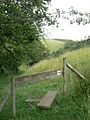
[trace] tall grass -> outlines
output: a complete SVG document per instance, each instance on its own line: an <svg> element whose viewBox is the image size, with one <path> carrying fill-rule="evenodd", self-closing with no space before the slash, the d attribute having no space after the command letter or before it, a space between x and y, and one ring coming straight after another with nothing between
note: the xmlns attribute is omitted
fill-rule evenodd
<svg viewBox="0 0 90 120"><path fill-rule="evenodd" d="M80 49L75 51L69 52L59 57L49 59L45 60L42 61L38 63L32 67L27 67L29 66L23 65L21 66L20 69L23 73L25 75L35 73L46 71L51 70L58 69L62 69L63 59L63 57L66 57L68 62L72 65L84 75L88 78L89 78L90 72L90 67L89 69L90 63L90 48L82 48L84 49Z"/></svg>
<svg viewBox="0 0 90 120"><path fill-rule="evenodd" d="M43 120L89 120L87 105L87 102L88 104L88 109L90 105L90 101L88 99L88 102L86 100L85 91L82 91L87 89L84 83L82 82L80 82L79 78L74 74L68 70L68 76L67 74L68 81L67 96L63 96L62 90L63 84L63 78L60 77L59 79L48 80L44 82L36 84L29 85L25 85L18 88L17 88L16 92L17 104L17 115L14 119L12 116L11 111L12 110L11 105L11 98L10 100L6 107L0 114L0 120ZM85 48L70 52L67 53L59 57L41 61L41 62L30 68L25 65L23 65L20 67L21 75L25 75L51 70L58 69L62 69L62 61L64 56L66 56L68 62L84 75L87 78L88 82L88 86L90 82L90 58L90 48L88 47L89 48ZM47 110L43 110L38 108L36 105L37 104L32 104L28 105L25 103L25 99L30 98L28 97L40 98L49 90L57 90L59 87L59 91L58 95L55 100L54 104L52 105L51 109Z"/></svg>

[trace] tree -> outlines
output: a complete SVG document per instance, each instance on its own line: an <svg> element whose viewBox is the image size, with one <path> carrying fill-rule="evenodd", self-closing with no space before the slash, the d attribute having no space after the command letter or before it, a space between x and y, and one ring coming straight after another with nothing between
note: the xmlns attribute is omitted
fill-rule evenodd
<svg viewBox="0 0 90 120"><path fill-rule="evenodd" d="M48 51L45 47L43 43L42 45L42 42L35 40L31 43L33 44L29 44L26 46L28 50L27 51L27 55L28 53L27 57L28 56L26 60L26 63L30 66L31 66L43 59L47 57L48 53Z"/></svg>
<svg viewBox="0 0 90 120"><path fill-rule="evenodd" d="M70 21L70 25L71 24L77 23L78 25L82 24L85 25L90 23L90 13L84 12L79 11L74 8L75 7L71 7L70 6L69 11L62 10L58 9L56 9L56 13L57 11L56 15L58 18L62 18Z"/></svg>
<svg viewBox="0 0 90 120"><path fill-rule="evenodd" d="M47 23L48 25L54 24L54 20L52 18L51 14L48 13L48 5L47 7L48 0L0 0L0 70L12 71L16 72L18 68L22 63L22 62L26 61L28 57L30 56L31 62L33 60L31 55L30 55L29 48L33 42L34 41L38 41L38 42L34 48L32 46L30 49L32 48L32 51L35 50L36 46L37 48L43 45L42 44L40 41L39 41L42 35L42 26ZM46 51L44 47L43 46L42 54L45 50ZM39 50L38 52L40 52ZM28 54L29 52L29 55Z"/></svg>

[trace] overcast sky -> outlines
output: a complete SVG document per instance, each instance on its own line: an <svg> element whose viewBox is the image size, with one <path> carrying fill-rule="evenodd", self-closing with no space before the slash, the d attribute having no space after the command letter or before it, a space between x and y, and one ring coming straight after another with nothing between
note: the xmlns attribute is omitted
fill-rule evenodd
<svg viewBox="0 0 90 120"><path fill-rule="evenodd" d="M59 28L53 27L47 27L47 26L45 27L46 31L45 31L47 35L48 38L57 38L66 39L70 39L77 40L84 39L86 35L87 36L90 35L90 24L85 25L83 26L84 25L79 25L79 26L76 24L71 25L69 22L69 21L61 19L59 21L60 25L59 23ZM56 8L62 9L65 10L70 10L68 9L72 6L76 9L83 12L87 12L90 13L90 0L52 0L51 3L50 7L50 11L51 11Z"/></svg>

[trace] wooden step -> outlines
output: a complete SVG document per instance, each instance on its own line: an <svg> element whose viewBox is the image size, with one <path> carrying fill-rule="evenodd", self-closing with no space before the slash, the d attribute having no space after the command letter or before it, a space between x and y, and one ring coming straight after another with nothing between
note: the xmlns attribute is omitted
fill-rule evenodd
<svg viewBox="0 0 90 120"><path fill-rule="evenodd" d="M49 109L51 106L57 94L57 91L48 91L45 95L40 101L37 105L38 106L45 109Z"/></svg>
<svg viewBox="0 0 90 120"><path fill-rule="evenodd" d="M28 103L36 103L40 102L40 99L30 98L28 99L26 99L25 102Z"/></svg>

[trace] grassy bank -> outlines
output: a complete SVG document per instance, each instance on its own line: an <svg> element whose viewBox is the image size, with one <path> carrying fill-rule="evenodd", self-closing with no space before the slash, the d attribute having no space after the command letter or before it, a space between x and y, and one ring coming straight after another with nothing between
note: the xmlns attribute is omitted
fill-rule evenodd
<svg viewBox="0 0 90 120"><path fill-rule="evenodd" d="M67 96L63 96L62 92L63 82L63 78L60 77L59 79L53 79L52 81L48 80L44 82L36 84L29 85L25 85L18 88L17 88L16 92L17 104L17 115L14 119L11 112L12 108L11 104L12 102L10 98L9 101L6 107L0 114L0 120L42 120L89 120L89 115L87 119L87 109L86 105L88 104L88 108L90 106L90 102L85 102L85 96L84 96L81 88L80 87L79 78L68 70L68 85ZM62 69L62 64L63 56L66 56L69 63L73 66L84 75L88 80L88 84L89 86L90 66L90 48L84 48L82 49L70 52L67 53L59 57L41 61L41 62L30 68L25 65L23 65L20 67L21 75L26 75L34 73L42 72L44 71L58 69ZM60 89L58 94L53 105L52 105L51 109L47 110L43 110L38 108L35 104L28 105L25 103L25 99L30 98L28 97L40 98L49 90L57 90L58 88Z"/></svg>
<svg viewBox="0 0 90 120"><path fill-rule="evenodd" d="M42 61L38 63L32 67L31 68L25 65L22 65L20 68L21 72L25 75L32 74L32 73L36 73L50 70L58 69L62 69L63 58L64 56L68 59L66 60L77 69L88 78L90 74L89 71L90 73L90 67L89 69L90 63L90 48L82 48L84 49L80 49L75 51L69 52L59 57L49 59L45 60Z"/></svg>

